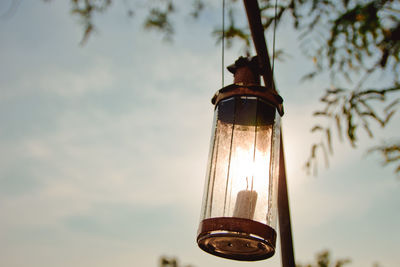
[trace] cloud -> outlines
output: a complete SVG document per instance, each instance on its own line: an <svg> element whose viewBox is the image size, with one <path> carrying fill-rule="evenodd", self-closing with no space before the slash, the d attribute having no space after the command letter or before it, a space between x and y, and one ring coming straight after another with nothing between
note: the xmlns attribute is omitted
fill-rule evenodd
<svg viewBox="0 0 400 267"><path fill-rule="evenodd" d="M12 99L23 97L29 97L32 95L44 94L53 95L60 97L75 97L85 95L85 94L98 92L102 90L111 89L115 80L110 69L109 65L100 59L92 61L88 68L78 68L72 69L67 66L57 65L43 66L39 69L34 68L27 73L22 72L19 78L11 81L7 80L3 82L1 98L2 101L9 101Z"/></svg>
<svg viewBox="0 0 400 267"><path fill-rule="evenodd" d="M89 102L90 105L76 105L76 109L70 109L60 106L60 112L52 114L52 127L36 133L29 130L20 138L2 142L9 147L8 155L2 154L9 161L3 161L3 166L7 169L15 169L15 163L24 165L23 178L11 173L10 179L21 186L22 194L15 194L8 185L4 184L8 191L8 196L3 195L3 208L9 215L2 225L40 225L45 226L58 225L63 218L72 217L87 213L98 203L118 203L151 207L166 205L175 205L188 210L197 217L200 211L193 211L193 202L198 208L201 201L201 190L204 180L204 168L208 146L212 107L208 102L203 102L203 96L181 93L180 90L167 94L155 93L151 91L138 96L140 103L144 97L153 100L146 105L133 105L123 113L109 112L97 103ZM23 179L34 179L39 185L34 191L30 183L25 183ZM73 99L81 99L81 95L72 95ZM25 208L29 208L30 212L24 212ZM205 114L204 107L209 111Z"/></svg>

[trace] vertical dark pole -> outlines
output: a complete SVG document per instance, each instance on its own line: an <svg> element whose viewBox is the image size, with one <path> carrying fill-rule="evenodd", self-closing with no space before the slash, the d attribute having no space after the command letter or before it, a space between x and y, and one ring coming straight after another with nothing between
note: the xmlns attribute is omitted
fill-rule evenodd
<svg viewBox="0 0 400 267"><path fill-rule="evenodd" d="M265 86L269 89L275 90L274 81L272 75L272 71L264 33L264 29L261 22L261 16L259 6L257 0L244 0L244 4L246 11L250 29L253 41L257 54Z"/></svg>
<svg viewBox="0 0 400 267"><path fill-rule="evenodd" d="M286 172L284 152L282 133L281 130L280 141L280 152L279 169L280 171L279 175L278 194L278 207L279 223L280 235L281 247L281 251L282 267L295 267L294 251L293 247L291 226L290 211L289 205L287 185Z"/></svg>
<svg viewBox="0 0 400 267"><path fill-rule="evenodd" d="M290 213L287 187L285 162L284 155L282 134L281 133L280 148L280 169L278 191L278 203L279 223L281 246L282 267L295 267L295 263L292 236L290 217ZM275 91L275 86L272 72L263 28L261 20L261 14L257 0L243 0L246 11L254 45L257 53L261 69L263 70L263 77L265 85L269 89Z"/></svg>

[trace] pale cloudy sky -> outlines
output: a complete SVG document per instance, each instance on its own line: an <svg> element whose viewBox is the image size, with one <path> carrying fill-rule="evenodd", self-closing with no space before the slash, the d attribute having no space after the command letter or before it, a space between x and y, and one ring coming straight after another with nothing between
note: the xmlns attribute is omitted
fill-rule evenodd
<svg viewBox="0 0 400 267"><path fill-rule="evenodd" d="M133 19L126 18L124 11L125 4L115 3L106 14L96 19L98 30L84 47L79 46L83 29L69 12L69 1L22 1L17 9L0 19L0 266L38 266L137 266L156 267L160 255L177 256L182 263L197 266L276 266L280 264L279 253L271 259L256 263L240 263L211 256L198 249L195 240L199 217L213 111L210 98L221 85L220 48L210 34L220 20L218 5L196 22L184 16L176 21L177 32L173 43L164 43L157 34L142 31L140 13ZM355 267L370 266L377 261L384 266L400 266L398 251L400 237L399 224L400 182L393 174L391 168L381 168L379 156L365 156L365 150L373 143L364 136L360 142L360 151L335 141L335 155L328 170L321 168L318 177L307 177L302 168L313 138L309 131L314 122L310 116L318 105L319 89L328 82L322 79L309 83L299 83L300 78L311 66L296 48L297 40L293 33L283 29L277 32L277 47L288 49L290 57L276 65L276 82L285 100L286 113L283 120L296 259L307 263L321 249L331 249L335 258L351 257ZM398 137L400 119L398 114L386 132L378 131L378 136ZM226 65L231 63L240 55L241 47L235 47L226 53ZM0 2L0 13L6 13L12 0L5 0ZM225 81L232 81L227 72Z"/></svg>

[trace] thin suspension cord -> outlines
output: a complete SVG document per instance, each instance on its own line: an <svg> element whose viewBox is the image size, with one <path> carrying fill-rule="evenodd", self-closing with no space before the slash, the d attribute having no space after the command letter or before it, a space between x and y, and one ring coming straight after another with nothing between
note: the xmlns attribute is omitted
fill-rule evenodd
<svg viewBox="0 0 400 267"><path fill-rule="evenodd" d="M224 86L224 58L225 36L225 0L222 0L222 72L221 70L222 76L222 89Z"/></svg>
<svg viewBox="0 0 400 267"><path fill-rule="evenodd" d="M275 8L274 21L273 38L273 47L272 64L272 77L273 79L274 69L275 53L275 37L276 33L277 17L277 0L275 0Z"/></svg>

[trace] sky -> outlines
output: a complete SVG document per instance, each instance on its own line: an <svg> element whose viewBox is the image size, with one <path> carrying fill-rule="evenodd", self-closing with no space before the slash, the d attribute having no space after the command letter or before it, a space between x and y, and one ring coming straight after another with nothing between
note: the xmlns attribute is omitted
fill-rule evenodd
<svg viewBox="0 0 400 267"><path fill-rule="evenodd" d="M119 267L132 266L157 267L160 256L177 257L182 265L203 266L280 266L279 241L276 254L272 259L251 263L236 262L209 255L199 249L195 241L199 219L212 122L213 110L210 100L215 91L221 87L221 49L210 33L220 22L220 8L217 4L196 21L183 14L188 2L182 1L178 8L181 15L175 21L176 33L172 42L166 42L158 33L142 30L143 15L138 11L132 19L125 16L126 2L114 3L107 12L95 19L97 29L84 46L79 45L84 30L77 18L71 15L68 1L21 1L15 10L7 11L12 1L7 0L0 3L0 48L0 265L5 267L30 266L108 266ZM306 176L303 166L315 137L308 131L315 122L311 115L319 106L318 99L328 81L322 77L312 82L301 83L300 78L313 65L299 50L297 37L286 24L278 29L276 37L277 47L289 51L286 60L276 62L275 73L277 86L285 101L285 114L283 118L283 131L287 162L288 183L296 261L303 263L311 262L317 252L329 248L334 258L352 258L351 267L372 266L376 261L382 266L400 266L398 251L400 237L399 224L400 182L390 167L383 168L379 155L365 153L375 143L364 135L360 137L358 149L353 149L346 143L334 138L335 152L327 169L320 164L318 176ZM386 137L396 138L400 129L398 113L385 131L377 128L376 142ZM225 53L226 65L231 64L244 50L237 45ZM225 82L230 83L232 77L225 71ZM238 11L238 16L245 16L243 9ZM271 35L267 35L267 41L271 43Z"/></svg>

